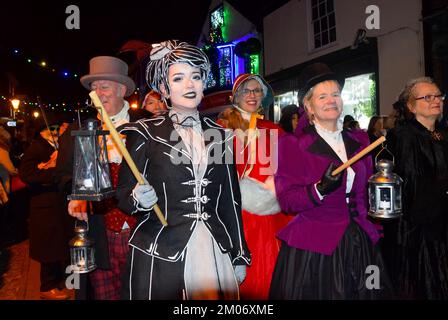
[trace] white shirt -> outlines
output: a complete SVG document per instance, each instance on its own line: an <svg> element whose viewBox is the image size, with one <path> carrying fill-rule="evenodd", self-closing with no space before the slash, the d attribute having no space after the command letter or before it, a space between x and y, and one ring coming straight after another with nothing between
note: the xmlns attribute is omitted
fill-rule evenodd
<svg viewBox="0 0 448 320"><path fill-rule="evenodd" d="M173 125L175 129L180 136L187 149L187 151L191 157L196 179L201 179L207 166L207 158L204 138L198 110L191 112L182 112L173 108L169 111L169 115L173 122Z"/></svg>
<svg viewBox="0 0 448 320"><path fill-rule="evenodd" d="M314 122L315 128L317 132L329 145L342 161L342 162L346 162L348 160L346 151L342 135L342 127L338 121L338 129L333 132L326 129L319 125L318 123ZM352 188L355 175L354 171L350 166L347 170L346 193L350 192ZM316 189L317 192L321 200L324 198L322 197Z"/></svg>
<svg viewBox="0 0 448 320"><path fill-rule="evenodd" d="M107 143L106 141L108 155L108 159L109 163L115 163L120 164L122 160L122 155L119 149L116 145L110 133L107 137ZM109 116L115 128L116 128L123 124L128 123L130 119L128 111L130 107L129 108L129 104L125 99L124 105L120 112L113 116ZM125 142L125 135L121 135L124 144ZM108 130L104 122L103 127L104 130ZM99 113L97 117L101 120Z"/></svg>

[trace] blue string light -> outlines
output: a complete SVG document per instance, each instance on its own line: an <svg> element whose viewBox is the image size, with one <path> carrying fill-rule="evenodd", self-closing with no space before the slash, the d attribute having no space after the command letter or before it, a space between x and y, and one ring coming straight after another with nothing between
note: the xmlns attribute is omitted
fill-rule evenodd
<svg viewBox="0 0 448 320"><path fill-rule="evenodd" d="M47 60L32 59L32 57L28 56L29 57L24 57L24 55L20 49L16 48L15 48L11 50L12 54L16 57L22 56L25 60L27 63L31 63L35 64L43 69L47 69L53 71L51 72L55 72L58 71L54 68L48 69L48 66L52 64L49 63L45 61ZM78 78L78 74L76 73L71 73L67 70L63 70L59 73L65 78L69 78L73 77L74 78Z"/></svg>

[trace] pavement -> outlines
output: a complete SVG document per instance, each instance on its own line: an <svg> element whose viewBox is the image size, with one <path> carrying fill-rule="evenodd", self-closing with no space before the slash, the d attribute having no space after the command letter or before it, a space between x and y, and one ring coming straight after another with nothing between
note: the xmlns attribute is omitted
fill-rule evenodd
<svg viewBox="0 0 448 320"><path fill-rule="evenodd" d="M1 250L0 259L0 300L40 300L40 263L34 260L29 257L29 240L25 240L19 243L15 244ZM74 294L73 292L71 299L74 300Z"/></svg>

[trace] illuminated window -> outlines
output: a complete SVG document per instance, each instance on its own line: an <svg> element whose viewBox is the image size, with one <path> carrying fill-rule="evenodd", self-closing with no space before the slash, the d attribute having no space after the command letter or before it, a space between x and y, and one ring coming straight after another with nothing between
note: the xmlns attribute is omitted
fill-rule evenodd
<svg viewBox="0 0 448 320"><path fill-rule="evenodd" d="M215 47L219 50L219 57L216 62L211 60L212 66L212 71L214 70L213 65L217 65L217 69L216 73L211 71L206 83L206 88L219 87L223 87L232 86L235 75L235 69L234 44L228 44Z"/></svg>
<svg viewBox="0 0 448 320"><path fill-rule="evenodd" d="M376 114L376 90L375 73L366 73L368 74L363 74L352 77L346 78L343 90L341 94L344 102L344 106L342 118L346 115L352 115L359 124L362 129L367 129L370 118Z"/></svg>
<svg viewBox="0 0 448 320"><path fill-rule="evenodd" d="M219 85L222 86L227 86L232 84L233 82L233 46L229 46L217 47L220 51L219 72Z"/></svg>
<svg viewBox="0 0 448 320"><path fill-rule="evenodd" d="M216 29L221 27L224 26L224 7L222 6L218 7L218 8L211 12L210 18L211 26L212 29Z"/></svg>
<svg viewBox="0 0 448 320"><path fill-rule="evenodd" d="M275 96L274 99L274 109L273 118L272 120L276 123L278 123L281 117L281 110L285 107L289 105L294 104L297 106L299 105L298 100L298 92L296 91L290 91L283 94Z"/></svg>
<svg viewBox="0 0 448 320"><path fill-rule="evenodd" d="M334 0L311 0L311 21L313 33L313 43L314 49L320 48L325 46L331 43L336 41L336 27L334 5Z"/></svg>
<svg viewBox="0 0 448 320"><path fill-rule="evenodd" d="M212 73L211 71L208 76L208 78L206 82L206 88L211 88L216 86L216 84L217 84L213 74Z"/></svg>
<svg viewBox="0 0 448 320"><path fill-rule="evenodd" d="M259 74L259 55L257 54L253 55L251 55L249 56L250 62L250 73L255 74Z"/></svg>

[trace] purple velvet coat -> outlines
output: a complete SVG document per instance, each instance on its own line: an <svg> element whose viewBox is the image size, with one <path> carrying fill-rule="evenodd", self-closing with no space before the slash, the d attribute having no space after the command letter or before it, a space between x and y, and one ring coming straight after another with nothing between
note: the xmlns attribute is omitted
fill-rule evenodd
<svg viewBox="0 0 448 320"><path fill-rule="evenodd" d="M279 137L278 170L275 176L275 183L277 195L281 208L285 213L297 215L289 224L278 232L277 237L286 242L289 246L327 255L331 255L341 239L350 221L349 207L346 201L346 187L347 170L343 172L343 185L320 201L314 186L319 181L330 162L334 162L339 166L342 162L333 150L317 133L314 126L308 126L298 135L289 134ZM367 198L367 182L372 172L372 161L369 154L351 166L356 174L351 192L350 202L353 207L350 211L359 213L352 219L367 233L374 244L379 240L379 234L377 228L374 224L367 220L368 203ZM342 134L347 153L349 159L369 144L368 134L360 130L350 131L343 130Z"/></svg>

